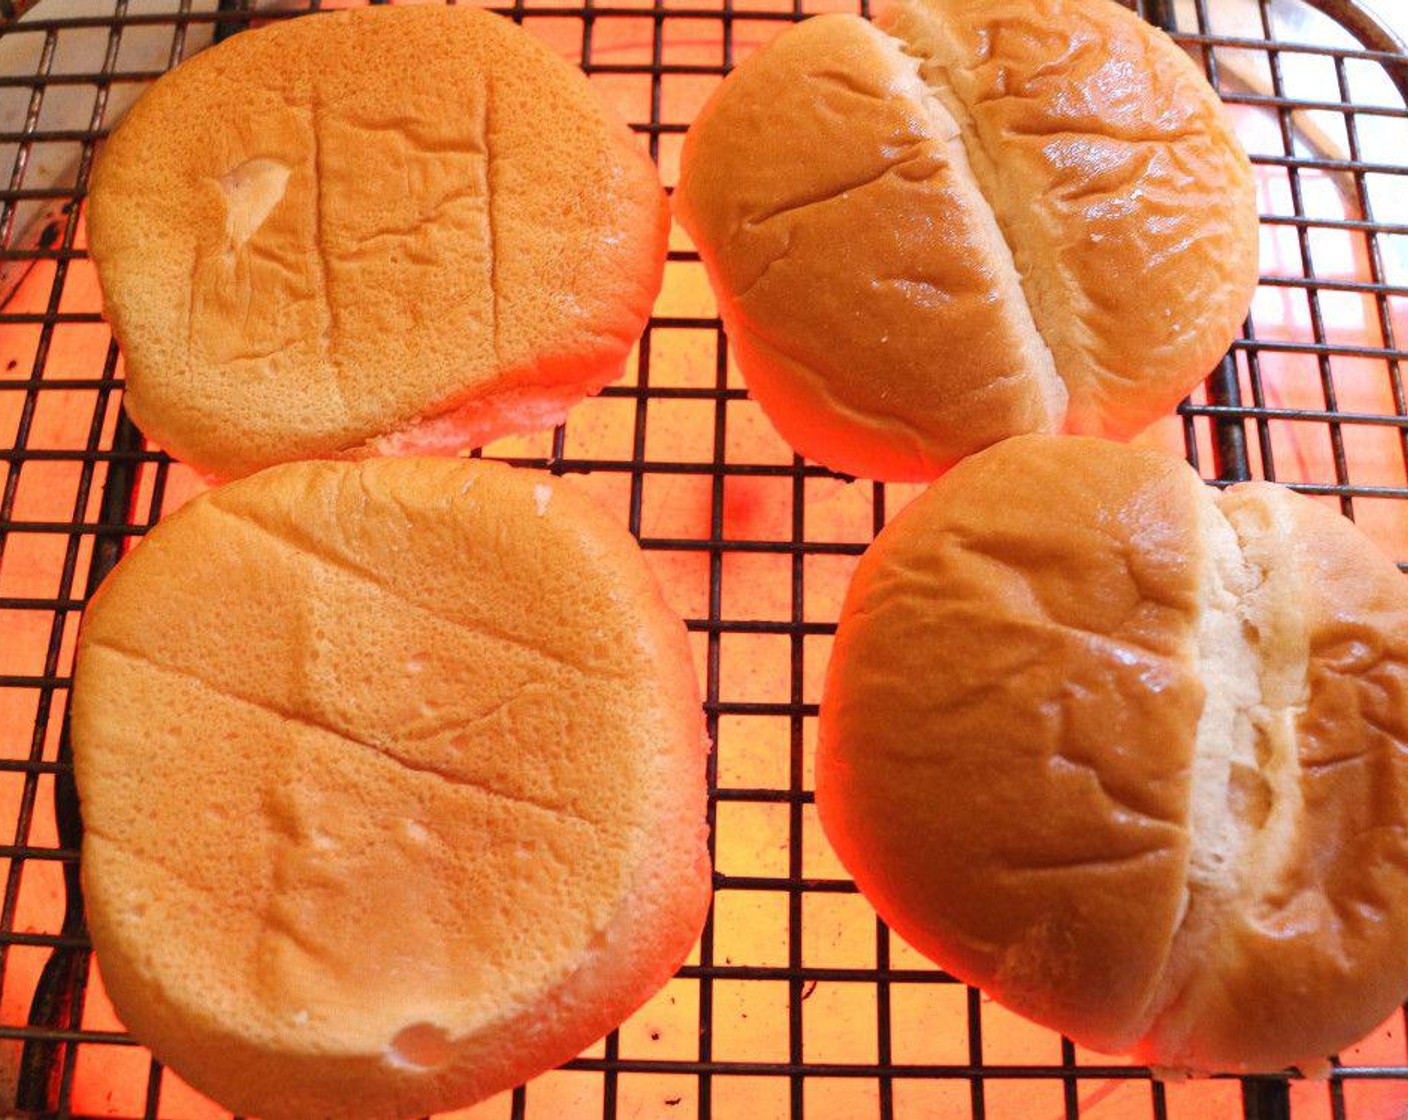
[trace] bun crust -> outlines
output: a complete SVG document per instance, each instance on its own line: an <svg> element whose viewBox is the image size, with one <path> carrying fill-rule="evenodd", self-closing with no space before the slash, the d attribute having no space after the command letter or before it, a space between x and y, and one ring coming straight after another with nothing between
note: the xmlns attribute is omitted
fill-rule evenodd
<svg viewBox="0 0 1408 1120"><path fill-rule="evenodd" d="M668 979L695 941L708 904L703 722L684 628L665 605L632 537L561 480L467 461L409 459L285 465L199 497L160 524L105 583L86 614L76 672L71 731L85 831L82 865L88 920L105 983L122 1022L182 1077L233 1111L265 1117L411 1117L468 1105L568 1059L620 1022Z"/></svg>
<svg viewBox="0 0 1408 1120"><path fill-rule="evenodd" d="M1031 436L1006 441L963 462L894 519L861 562L842 614L821 708L816 782L819 817L838 854L882 916L916 948L1012 1008L1103 1052L1131 1052L1153 1065L1196 1071L1266 1071L1312 1065L1376 1027L1408 993L1408 637L1408 587L1351 523L1290 492L1253 482L1217 495L1177 460L1093 439Z"/></svg>
<svg viewBox="0 0 1408 1120"><path fill-rule="evenodd" d="M781 433L804 454L848 473L894 480L929 480L964 456L1014 434L1062 430L1127 438L1168 410L1214 366L1240 328L1257 280L1257 219L1252 172L1216 96L1190 60L1165 36L1110 0L895 0L875 26L848 14L816 17L784 33L734 71L702 111L686 138L674 209L700 249L748 384Z"/></svg>
<svg viewBox="0 0 1408 1120"><path fill-rule="evenodd" d="M155 83L114 131L97 162L89 204L89 237L110 320L126 360L129 408L145 433L181 458L214 475L231 477L291 459L355 454L388 435L411 447L418 427L450 415L473 443L558 420L569 404L618 377L661 285L669 210L654 169L622 123L611 118L582 75L508 20L467 7L362 8L280 22L208 49Z"/></svg>

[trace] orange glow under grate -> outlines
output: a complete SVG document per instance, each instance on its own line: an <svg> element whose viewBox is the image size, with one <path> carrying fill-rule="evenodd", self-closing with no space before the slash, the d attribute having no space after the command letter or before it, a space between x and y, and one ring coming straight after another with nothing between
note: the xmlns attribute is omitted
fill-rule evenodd
<svg viewBox="0 0 1408 1120"><path fill-rule="evenodd" d="M571 475L640 536L676 610L687 619L717 747L712 787L717 899L701 943L677 978L626 1025L571 1064L455 1117L746 1118L1189 1118L1242 1116L1244 1086L1232 1079L1156 1084L1141 1067L1079 1049L958 985L887 932L841 869L819 830L811 796L816 707L838 608L857 555L918 488L849 481L795 458L747 396L729 357L701 264L676 228L663 295L624 380L579 407L557 431L496 442L483 453ZM90 965L81 926L65 919L65 879L77 866L54 818L55 782L68 780L59 749L74 640L94 554L109 555L202 488L191 472L143 446L120 413L121 362L110 341L78 211L52 210L51 233L35 247L15 209L81 198L86 164L110 108L151 78L142 50L171 62L210 40L215 0L116 1L103 19L73 20L67 3L41 3L35 21L0 34L0 121L13 113L24 125L0 134L0 167L16 169L1 194L8 233L0 267L28 272L0 311L0 449L0 600L0 993L0 1116L20 1088L19 1116L225 1117L124 1037ZM1316 50L1266 48L1311 11L1299 0L1182 0L1164 5L1193 55L1211 65L1261 176L1263 282L1230 375L1141 438L1192 459L1207 478L1231 477L1240 432L1250 474L1296 485L1353 516L1393 559L1408 562L1408 418L1398 374L1408 330L1408 109L1385 64L1326 17L1310 24ZM521 0L508 12L588 74L675 183L683 130L727 69L805 13L858 9L854 0L622 0L571 8ZM1345 1055L1331 1080L1290 1084L1288 1113L1298 1120L1385 1120L1408 1115L1408 1052L1402 1013ZM1276 1115L1276 1088L1246 1090L1251 1115ZM35 1003L38 988L66 998Z"/></svg>

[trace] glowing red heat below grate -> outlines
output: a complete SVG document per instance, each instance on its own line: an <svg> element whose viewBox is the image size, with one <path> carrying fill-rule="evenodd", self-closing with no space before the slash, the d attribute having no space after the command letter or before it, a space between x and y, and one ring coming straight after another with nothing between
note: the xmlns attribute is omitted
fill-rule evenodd
<svg viewBox="0 0 1408 1120"><path fill-rule="evenodd" d="M717 741L714 831L718 888L711 926L681 975L616 1034L569 1067L458 1115L480 1117L968 1117L1217 1117L1242 1115L1242 1088L1234 1079L1153 1086L1142 1069L1068 1045L947 979L879 925L821 837L810 797L815 714L833 626L856 555L918 488L847 481L796 461L749 399L728 357L702 269L678 229L655 319L622 383L574 410L564 430L493 444L484 453L567 472L639 534L675 608L687 619ZM1193 452L1206 477L1215 477L1215 419L1231 415L1246 437L1250 473L1303 486L1352 515L1391 557L1408 562L1408 487L1396 340L1408 333L1408 110L1382 64L1327 20L1308 24L1322 50L1269 52L1260 44L1309 17L1301 2L1204 5L1200 0L1174 12L1196 58L1208 51L1261 180L1263 283L1252 311L1252 338L1235 352L1241 405L1209 405L1206 391L1142 438L1179 454ZM117 451L120 362L111 347L79 214L57 216L53 240L34 252L15 221L4 259L30 268L0 313L0 435L4 440L0 570L0 813L7 887L0 915L0 1115L20 1077L21 1052L48 1059L49 1085L26 1073L22 1104L52 1115L199 1117L224 1115L122 1037L94 972L78 1002L50 1023L74 1044L45 1050L32 1006L41 971L63 934L65 849L61 849L52 806L63 706L88 565L102 526L105 483L132 467L134 533L197 492L200 481L155 453ZM594 83L656 156L667 185L676 181L682 131L724 72L799 15L856 5L749 0L668 6L630 0L586 9L521 4L513 13L568 60L585 63ZM6 34L31 84L0 85L0 119L15 106L27 128L4 134L0 157L23 153L4 199L43 183L44 168L90 152L100 68L78 54L85 39L109 76L142 72L126 53L208 42L213 3L140 7L141 13L206 12L199 22L97 20L89 29L48 26ZM1408 1053L1401 1014L1341 1059L1347 1071L1334 1081L1291 1084L1291 1115L1376 1120L1408 1115ZM87 100L74 127L58 114L78 90ZM1357 112L1292 107L1287 99L1358 106ZM60 176L55 202L75 193L75 175ZM36 16L65 15L65 5L41 4Z"/></svg>

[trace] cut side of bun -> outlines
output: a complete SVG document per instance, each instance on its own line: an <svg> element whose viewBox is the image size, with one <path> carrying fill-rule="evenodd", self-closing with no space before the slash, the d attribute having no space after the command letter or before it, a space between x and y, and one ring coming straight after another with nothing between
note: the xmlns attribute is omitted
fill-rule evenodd
<svg viewBox="0 0 1408 1120"><path fill-rule="evenodd" d="M1110 0L893 0L872 24L850 15L821 15L783 33L736 69L701 111L686 137L674 210L700 251L750 390L784 436L803 454L850 474L903 481L929 480L966 455L1014 434L1065 431L1128 438L1169 409L1214 367L1238 332L1257 280L1257 219L1252 171L1216 96L1190 59L1166 36Z"/></svg>
<svg viewBox="0 0 1408 1120"><path fill-rule="evenodd" d="M619 376L661 286L670 212L655 169L624 123L611 116L583 75L510 20L463 6L368 7L316 14L245 32L199 54L155 82L120 122L98 156L88 203L88 233L109 319L125 360L128 409L147 437L210 476L229 479L286 460L353 456L387 437L430 425L422 446L462 450L453 433L480 444L524 425L556 421L568 405Z"/></svg>
<svg viewBox="0 0 1408 1120"><path fill-rule="evenodd" d="M81 866L89 927L106 989L125 1027L184 1080L234 1112L275 1119L416 1117L467 1106L565 1061L618 1025L669 979L698 937L711 892L705 821L707 744L688 642L629 533L561 479L474 461L408 458L283 465L199 496L160 523L118 566L87 609L79 642L72 713L74 764L85 830Z"/></svg>
<svg viewBox="0 0 1408 1120"><path fill-rule="evenodd" d="M1408 708L1408 586L1352 524L1308 499L1263 482L1214 491L1174 459L1086 438L1024 436L965 461L890 523L861 562L842 614L820 713L816 803L829 839L881 916L922 952L1018 1011L1102 1052L1129 1052L1158 1068L1201 1073L1312 1070L1380 1023L1408 994Z"/></svg>

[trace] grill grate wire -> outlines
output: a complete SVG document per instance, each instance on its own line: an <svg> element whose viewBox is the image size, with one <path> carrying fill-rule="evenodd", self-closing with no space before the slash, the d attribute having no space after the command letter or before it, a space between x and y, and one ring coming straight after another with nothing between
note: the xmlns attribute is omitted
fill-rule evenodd
<svg viewBox="0 0 1408 1120"><path fill-rule="evenodd" d="M655 558L697 567L704 592L687 621L703 671L708 732L719 747L709 762L711 852L728 846L734 809L775 814L785 857L739 871L730 859L717 864L717 901L695 955L676 980L696 993L696 1056L645 1057L618 1032L556 1073L474 1111L475 1116L862 1116L970 1115L976 1120L1034 1114L1014 1086L1053 1086L1042 1115L1225 1116L1370 1119L1408 1110L1407 1024L1399 1014L1366 1052L1346 1056L1323 1084L1256 1078L1163 1085L1141 1068L1086 1054L1064 1038L1035 1058L1005 1041L1015 1030L984 997L916 958L874 917L869 961L815 963L806 936L815 904L854 898L855 887L808 848L816 828L808 775L809 738L817 711L811 672L836 626L812 607L818 572L844 570L914 489L844 480L795 456L741 457L732 442L747 403L714 314L662 307L642 338L633 378L604 390L599 401L626 410L627 449L601 454L575 414L545 439L487 449L495 458L608 483L631 530ZM73 272L90 267L81 236L81 202L96 145L107 132L113 91L136 90L188 54L194 34L223 38L268 17L247 0L116 0L106 15L65 15L51 2L0 34L39 41L32 71L0 74L0 92L25 99L21 125L0 130L0 162L13 150L10 176L0 195L0 264L29 273L11 291L40 288L42 300L0 305L0 358L8 334L25 340L27 360L0 373L0 421L14 426L0 457L0 692L18 700L0 710L0 779L19 791L3 807L5 883L0 909L0 1048L11 1047L18 1116L187 1116L191 1099L114 1024L91 1013L90 959L77 880L78 819L64 724L74 628L85 601L125 549L160 518L182 469L146 446L121 407L120 360L96 310L75 307ZM1395 122L1408 139L1408 67L1380 27L1347 0L1315 0L1314 7L1358 34L1359 45L1287 42L1277 36L1282 2L1252 0L1257 25L1227 33L1206 0L1139 0L1139 13L1175 34L1235 108L1271 115L1280 149L1254 152L1257 167L1283 175L1289 204L1263 215L1264 230L1290 232L1297 271L1263 277L1263 289L1306 300L1305 337L1281 337L1254 313L1226 359L1170 423L1171 437L1214 484L1254 477L1284 480L1360 519L1397 561L1408 561L1408 416L1394 319L1408 313L1408 209L1378 219L1383 187L1408 171L1362 139L1360 121ZM868 14L869 0L719 0L719 6L669 7L663 0L556 7L520 0L498 10L530 28L578 27L576 59L592 78L645 80L647 113L630 121L662 166L688 124L670 97L677 83L718 81L761 33L833 6ZM869 992L875 1027L849 1060L816 1057L810 1041L822 1028L808 1001L840 989ZM781 953L763 963L722 953L725 901L783 902ZM744 988L785 989L776 1055L743 1056L727 1038ZM918 993L950 995L961 1043L946 1060L920 1059L902 1024ZM733 612L726 575L740 561L767 565L785 588L776 618ZM736 781L720 763L746 727L766 726L780 756L775 781ZM764 696L736 692L741 641L781 643L781 690ZM699 419L707 455L655 455L654 436L681 408ZM115 1106L91 1088L97 1053L142 1056L120 1067L141 1083ZM694 536L651 515L657 486L697 496L704 524ZM1370 300L1374 338L1344 339L1324 306L1343 296ZM1347 175L1354 213L1326 217L1311 203L1307 179ZM1320 267L1324 233L1362 241L1366 278ZM171 37L164 67L125 65L123 37L159 29ZM79 332L98 332L96 369L54 368L54 348ZM1344 394L1336 374L1369 363L1388 390L1371 408ZM51 126L44 105L76 89L93 97L87 127ZM65 35L106 35L99 68L58 67ZM1341 117L1344 150L1306 149L1301 114ZM35 184L35 169L45 152L65 144L79 152L71 183ZM826 525L827 502L838 493L869 507L863 531L846 536ZM740 533L733 507L741 490L778 506L766 532ZM21 921L27 884L47 875L58 901L49 924ZM709 28L715 59L679 61L671 30ZM650 28L628 61L602 46L603 35L628 20ZM1401 91L1397 104L1361 100L1354 75L1369 67ZM66 518L36 504L30 492L58 477L73 482ZM1242 89L1226 80L1228 56L1263 63L1267 88ZM1393 442L1396 460L1364 477L1365 431ZM5 580L6 566L24 568L37 541L50 546L41 580ZM44 631L16 657L4 655L11 618ZM41 438L46 415L60 404L77 418L62 441ZM1293 69L1309 58L1329 65L1334 77L1311 88ZM701 377L677 377L682 347L699 343ZM1304 362L1314 385L1313 402L1284 390ZM699 269L697 253L672 241L669 269ZM644 1079L669 1087L644 1104L632 1088ZM46 958L36 979L18 965L23 955ZM591 1090L563 1097L564 1077ZM1314 469L1296 471L1308 441ZM23 222L39 206L48 223Z"/></svg>

